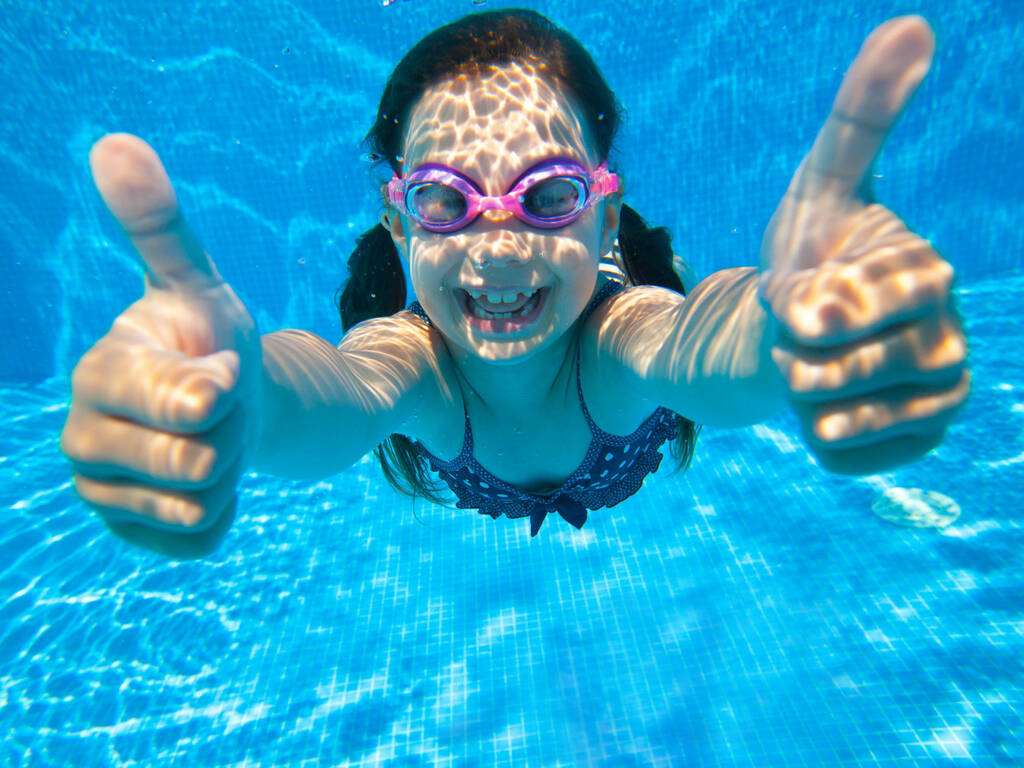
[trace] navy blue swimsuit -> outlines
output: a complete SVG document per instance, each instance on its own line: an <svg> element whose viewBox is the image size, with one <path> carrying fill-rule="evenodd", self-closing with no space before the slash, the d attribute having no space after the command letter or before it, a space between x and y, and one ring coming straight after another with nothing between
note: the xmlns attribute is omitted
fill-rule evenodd
<svg viewBox="0 0 1024 768"><path fill-rule="evenodd" d="M577 528L581 528L587 518L587 511L616 505L636 492L648 474L657 470L663 457L659 450L665 441L677 435L675 413L661 406L632 434L625 436L614 435L600 430L592 419L584 401L580 379L579 355L577 354L576 373L578 394L583 413L592 434L590 446L581 464L558 489L546 494L524 492L492 475L473 458L473 438L469 417L466 413L464 439L461 453L449 463L434 456L417 440L413 444L458 498L456 506L463 509L475 509L496 519L502 515L512 518L531 517L531 536L535 536L548 512L556 512ZM623 285L609 281L593 299L583 314L583 320L605 299L621 290ZM429 323L427 316L417 301L407 308Z"/></svg>

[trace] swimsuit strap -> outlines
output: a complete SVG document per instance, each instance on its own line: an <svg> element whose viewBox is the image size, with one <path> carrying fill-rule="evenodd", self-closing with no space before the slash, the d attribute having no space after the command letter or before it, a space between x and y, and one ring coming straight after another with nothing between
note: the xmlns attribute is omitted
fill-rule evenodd
<svg viewBox="0 0 1024 768"><path fill-rule="evenodd" d="M407 310L412 312L418 316L429 325L431 325L429 318L418 301L414 301L406 307Z"/></svg>
<svg viewBox="0 0 1024 768"><path fill-rule="evenodd" d="M610 434L600 429L593 420L586 404L582 389L580 367L581 369L581 355L578 342L577 344L576 355L576 381L579 401L581 405L583 414L591 432L592 438L599 441ZM624 289L623 285L613 281L609 281L601 289L584 312L582 316L584 320L606 299Z"/></svg>

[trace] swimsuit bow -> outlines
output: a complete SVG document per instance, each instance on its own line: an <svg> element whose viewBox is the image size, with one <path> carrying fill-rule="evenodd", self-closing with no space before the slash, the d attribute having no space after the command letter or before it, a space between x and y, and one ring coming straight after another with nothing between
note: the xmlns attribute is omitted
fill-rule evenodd
<svg viewBox="0 0 1024 768"><path fill-rule="evenodd" d="M564 519L579 530L587 520L587 509L579 502L563 493L552 501L536 502L530 511L531 531L531 537L535 536L548 513L557 511Z"/></svg>

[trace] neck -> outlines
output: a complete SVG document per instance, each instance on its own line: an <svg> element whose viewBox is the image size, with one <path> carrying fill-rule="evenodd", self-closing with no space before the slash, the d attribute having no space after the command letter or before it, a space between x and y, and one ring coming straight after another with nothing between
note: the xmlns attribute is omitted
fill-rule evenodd
<svg viewBox="0 0 1024 768"><path fill-rule="evenodd" d="M579 326L578 321L554 343L520 363L500 365L485 361L465 350L452 349L452 359L461 376L467 399L474 398L490 412L501 418L535 415L553 395L562 393L569 375L575 373L575 347Z"/></svg>

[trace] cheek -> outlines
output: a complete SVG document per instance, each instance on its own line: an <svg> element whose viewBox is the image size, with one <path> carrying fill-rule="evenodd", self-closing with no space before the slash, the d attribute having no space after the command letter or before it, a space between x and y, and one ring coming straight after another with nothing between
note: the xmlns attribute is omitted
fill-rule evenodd
<svg viewBox="0 0 1024 768"><path fill-rule="evenodd" d="M564 230L559 235L551 237L544 245L544 252L549 255L549 259L555 269L576 273L589 270L597 271L601 256L600 251L600 229L594 226L592 220L585 216L587 221L580 220Z"/></svg>
<svg viewBox="0 0 1024 768"><path fill-rule="evenodd" d="M410 275L415 286L421 285L425 288L432 288L436 290L436 283L443 279L444 273L449 267L452 258L447 249L440 247L437 244L413 238L410 242L409 255Z"/></svg>

